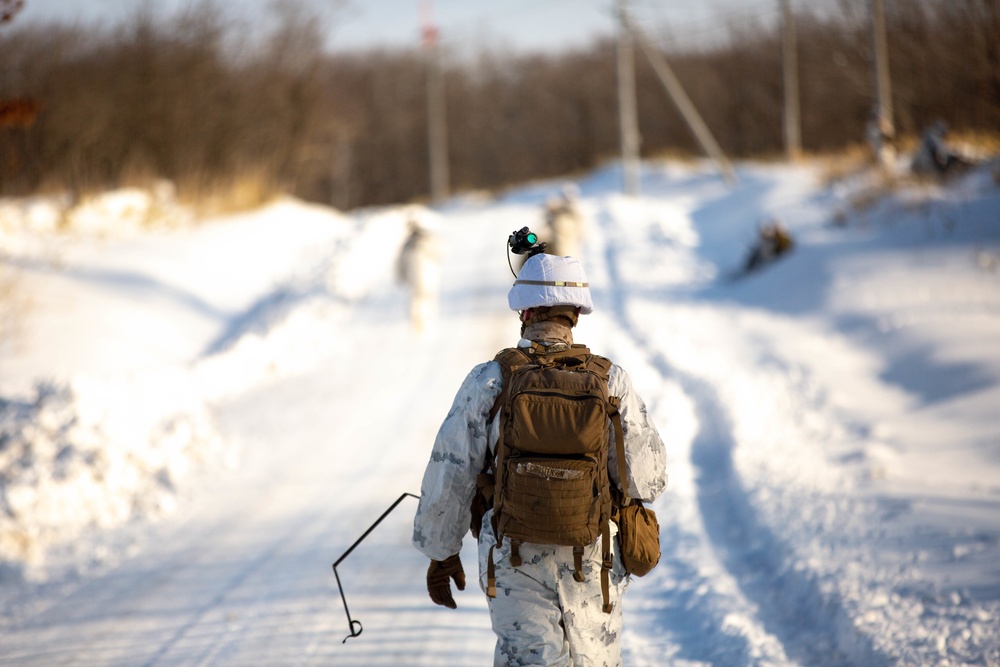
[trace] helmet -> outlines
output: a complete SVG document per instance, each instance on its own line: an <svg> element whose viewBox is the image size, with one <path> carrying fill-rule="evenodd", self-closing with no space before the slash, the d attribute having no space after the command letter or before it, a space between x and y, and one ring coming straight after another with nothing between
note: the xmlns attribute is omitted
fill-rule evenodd
<svg viewBox="0 0 1000 667"><path fill-rule="evenodd" d="M546 254L537 254L532 256L525 262L508 294L509 307L516 312L530 308L566 305L579 307L582 314L589 314L594 310L588 280L579 261L571 256L562 257Z"/></svg>

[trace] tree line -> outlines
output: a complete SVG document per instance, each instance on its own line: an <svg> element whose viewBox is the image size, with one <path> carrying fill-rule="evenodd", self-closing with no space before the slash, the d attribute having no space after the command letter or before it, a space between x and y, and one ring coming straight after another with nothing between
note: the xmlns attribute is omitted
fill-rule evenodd
<svg viewBox="0 0 1000 667"><path fill-rule="evenodd" d="M344 209L421 199L429 192L425 54L418 48L342 52L325 47L327 25L300 4L285 3L271 31L249 40L212 4L163 20L144 10L112 29L10 23L0 27L0 102L37 105L32 119L0 127L0 196L60 190L82 193L166 177L191 198L240 187L289 193ZM605 39L585 48L557 54L515 54L484 50L472 57L443 53L451 189L494 189L518 182L587 170L617 156L619 144L615 43ZM958 130L1000 130L1000 0L886 0L895 119L899 133L914 135L939 117ZM727 39L709 46L672 47L662 33L650 31L724 151L733 157L765 157L783 154L783 95L780 26L744 22L729 26ZM836 13L796 9L803 149L813 152L836 150L862 141L873 106L873 63L867 3L838 0ZM646 61L635 54L642 155L698 152L697 144Z"/></svg>

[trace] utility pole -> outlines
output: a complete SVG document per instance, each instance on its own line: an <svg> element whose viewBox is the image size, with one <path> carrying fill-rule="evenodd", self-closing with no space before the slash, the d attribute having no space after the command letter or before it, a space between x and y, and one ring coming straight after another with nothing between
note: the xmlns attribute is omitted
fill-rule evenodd
<svg viewBox="0 0 1000 667"><path fill-rule="evenodd" d="M346 130L341 130L342 134L338 133L334 146L334 156L332 173L331 206L347 211L352 205L351 188L351 175L353 168L354 147L351 134L348 134Z"/></svg>
<svg viewBox="0 0 1000 667"><path fill-rule="evenodd" d="M873 122L877 125L873 134L876 140L876 158L881 166L888 167L893 157L892 141L895 135L892 104L891 82L889 70L888 48L883 0L870 0L872 41L874 57L874 72L876 101Z"/></svg>
<svg viewBox="0 0 1000 667"><path fill-rule="evenodd" d="M620 132L623 175L623 190L626 195L633 196L638 195L639 173L639 154L640 138L638 129L634 61L634 50L632 33L629 28L626 4L627 0L618 0L618 9L620 24L617 64Z"/></svg>
<svg viewBox="0 0 1000 667"><path fill-rule="evenodd" d="M683 88L663 54L652 46L645 34L626 17L627 27L643 51L670 97L704 151L714 160L719 170L727 182L732 185L737 182L734 170L720 147Z"/></svg>
<svg viewBox="0 0 1000 667"><path fill-rule="evenodd" d="M437 203L445 199L449 193L449 171L444 83L441 68L438 41L438 31L431 17L431 0L424 0L421 4L422 26L422 39L426 57L427 85L429 162L431 201Z"/></svg>
<svg viewBox="0 0 1000 667"><path fill-rule="evenodd" d="M797 55L797 39L794 14L791 7L791 0L781 0L783 22L783 68L784 90L784 136L787 160L796 161L801 155L801 132L799 98L798 64Z"/></svg>

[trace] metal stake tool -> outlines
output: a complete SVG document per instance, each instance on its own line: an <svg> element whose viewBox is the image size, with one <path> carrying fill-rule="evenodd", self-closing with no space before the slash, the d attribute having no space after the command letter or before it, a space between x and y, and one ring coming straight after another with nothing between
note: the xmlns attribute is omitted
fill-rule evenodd
<svg viewBox="0 0 1000 667"><path fill-rule="evenodd" d="M359 620L352 620L348 607L345 594L337 570L337 566L371 533L407 496L419 499L419 495L408 493L403 493L365 532L361 537L352 544L337 560L333 565L333 569L349 623L350 635L344 639L342 643L346 643L347 639L358 636L362 633L363 627Z"/></svg>

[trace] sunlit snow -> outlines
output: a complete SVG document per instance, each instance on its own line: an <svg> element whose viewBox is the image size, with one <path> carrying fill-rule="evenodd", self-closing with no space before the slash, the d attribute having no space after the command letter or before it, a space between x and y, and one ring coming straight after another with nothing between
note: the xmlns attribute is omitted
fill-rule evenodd
<svg viewBox="0 0 1000 667"><path fill-rule="evenodd" d="M434 607L424 591L425 559L408 544L414 503L404 503L338 568L352 616L363 623L364 633L342 644L350 629L330 566L402 492L417 492L433 436L466 372L518 338L518 320L506 307L508 234L526 225L541 231L542 205L566 180L520 187L492 198L458 197L437 208L395 207L343 213L286 198L251 212L195 223L168 190L110 193L71 210L61 199L0 200L0 663L15 665L489 665L494 644L484 597L474 586L457 596L457 612ZM985 166L945 185L910 183L862 208L850 206L866 179L824 184L816 166L742 164L733 188L704 166L646 163L639 199L619 195L620 171L607 167L576 180L588 229L582 259L592 285L596 312L581 319L575 338L626 367L667 443L670 489L656 504L665 555L654 573L633 581L625 598L624 656L626 665L999 665L1000 653L1000 192L997 167ZM406 291L394 281L395 259L413 215L434 221L444 259L437 320L418 334L409 326ZM760 223L779 219L795 236L795 250L755 274L734 278ZM470 537L461 556L468 572L477 563Z"/></svg>

